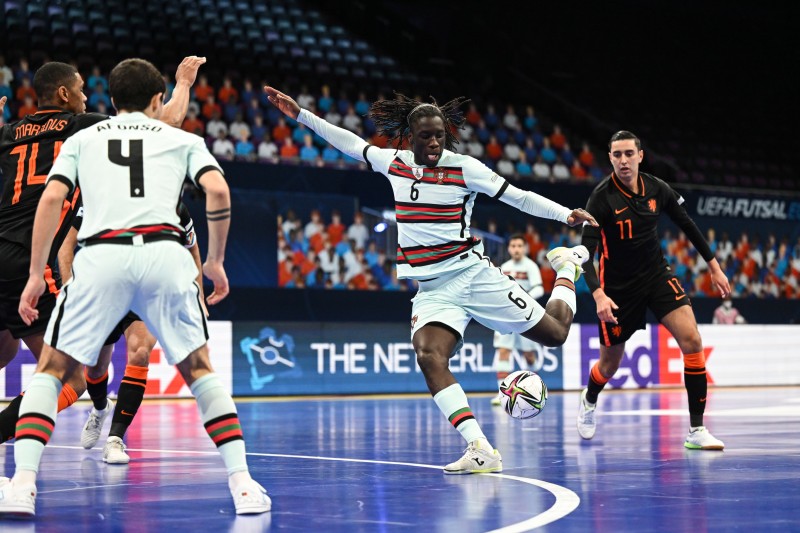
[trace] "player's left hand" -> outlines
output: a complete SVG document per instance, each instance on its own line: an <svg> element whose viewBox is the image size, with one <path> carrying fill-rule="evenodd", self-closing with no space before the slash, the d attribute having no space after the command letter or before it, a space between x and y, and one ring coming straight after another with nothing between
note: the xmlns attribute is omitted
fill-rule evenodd
<svg viewBox="0 0 800 533"><path fill-rule="evenodd" d="M201 65L207 62L205 57L191 56L186 56L178 67L175 76L175 84L182 83L192 86L196 79L197 73Z"/></svg>
<svg viewBox="0 0 800 533"><path fill-rule="evenodd" d="M39 316L39 312L36 308L38 304L39 297L43 294L46 286L43 276L37 277L30 277L26 285L20 298L18 312L25 324L30 326Z"/></svg>
<svg viewBox="0 0 800 533"><path fill-rule="evenodd" d="M203 265L203 273L205 277L212 281L214 289L212 293L205 299L209 305L214 305L224 299L229 293L229 289L228 280L222 263L217 261L206 261Z"/></svg>
<svg viewBox="0 0 800 533"><path fill-rule="evenodd" d="M572 227L576 226L584 222L588 222L592 226L597 227L598 223L592 215L583 209L577 208L579 209L574 209L567 219L567 224Z"/></svg>
<svg viewBox="0 0 800 533"><path fill-rule="evenodd" d="M731 290L730 286L729 281L723 271L720 269L716 271L712 271L711 275L712 281L714 285L720 292L722 297L725 298L731 294Z"/></svg>

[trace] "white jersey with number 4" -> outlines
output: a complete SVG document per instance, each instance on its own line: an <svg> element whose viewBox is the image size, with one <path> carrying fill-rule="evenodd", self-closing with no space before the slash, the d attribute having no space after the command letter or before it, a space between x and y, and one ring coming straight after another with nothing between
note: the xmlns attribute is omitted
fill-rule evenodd
<svg viewBox="0 0 800 533"><path fill-rule="evenodd" d="M78 235L79 242L91 237L99 238L152 233L181 233L180 219L176 210L186 175L196 184L197 177L212 169L221 171L217 162L207 149L202 138L147 117L143 112L122 114L83 130L69 138L63 145L47 180L60 180L70 187L80 186L84 207L84 219Z"/></svg>

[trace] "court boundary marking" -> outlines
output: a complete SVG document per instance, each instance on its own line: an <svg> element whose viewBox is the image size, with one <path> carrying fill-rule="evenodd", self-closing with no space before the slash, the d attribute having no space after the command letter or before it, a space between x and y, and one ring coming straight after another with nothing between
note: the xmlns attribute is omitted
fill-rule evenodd
<svg viewBox="0 0 800 533"><path fill-rule="evenodd" d="M572 513L580 504L580 498L574 491L559 485L537 479L501 473L482 474L512 481L516 481L541 488L553 494L556 500L553 505L541 513L531 518L492 530L486 533L520 533L538 528L556 521ZM417 463L319 456L254 452L246 452L247 456L315 460L320 461L345 462L394 466L400 466L441 470L443 466ZM127 448L127 451L158 454L219 455L219 451L178 450L140 448ZM55 449L84 450L81 446L50 445L46 447ZM92 448L97 451L102 448Z"/></svg>

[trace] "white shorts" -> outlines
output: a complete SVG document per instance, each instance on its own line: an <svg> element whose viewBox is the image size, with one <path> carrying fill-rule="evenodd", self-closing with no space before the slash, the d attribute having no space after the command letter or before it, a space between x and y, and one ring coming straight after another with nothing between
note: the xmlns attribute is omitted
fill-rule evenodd
<svg viewBox="0 0 800 533"><path fill-rule="evenodd" d="M413 299L411 338L421 328L427 324L434 322L442 323L456 331L460 337L456 350L460 349L466 327L473 318L483 325L502 334L524 332L535 326L545 314L544 308L514 281L487 260L473 265L463 270L429 281L419 282L419 291Z"/></svg>
<svg viewBox="0 0 800 533"><path fill-rule="evenodd" d="M524 352L538 352L541 348L540 344L523 336L519 333L512 333L503 335L495 331L493 343L493 347L511 350L515 349L521 353Z"/></svg>
<svg viewBox="0 0 800 533"><path fill-rule="evenodd" d="M83 364L95 366L103 342L130 309L141 317L149 330L159 341L170 364L178 364L192 352L204 345L208 339L207 324L200 302L200 292L196 282L197 267L189 251L177 242L160 241L142 245L102 244L85 247L76 254L73 265L73 277L62 287L44 337L45 342Z"/></svg>

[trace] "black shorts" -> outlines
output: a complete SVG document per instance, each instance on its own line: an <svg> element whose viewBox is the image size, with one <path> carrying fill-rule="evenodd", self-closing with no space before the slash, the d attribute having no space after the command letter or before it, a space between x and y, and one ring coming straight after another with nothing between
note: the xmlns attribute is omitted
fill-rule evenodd
<svg viewBox="0 0 800 533"><path fill-rule="evenodd" d="M40 296L37 307L39 318L29 326L24 323L19 315L19 307L20 297L27 283L30 264L30 252L20 244L0 239L0 330L9 330L13 337L17 339L45 331L50 317L55 306L57 294L60 287L60 279L49 270L46 277L47 283L47 290Z"/></svg>
<svg viewBox="0 0 800 533"><path fill-rule="evenodd" d="M141 318L133 312L129 311L112 331L104 343L104 345L115 344L124 334L124 333L131 324L136 321L141 321Z"/></svg>
<svg viewBox="0 0 800 533"><path fill-rule="evenodd" d="M631 289L629 284L625 290L616 289L610 285L604 286L604 291L617 305L619 309L614 312L619 324L599 322L600 337L601 343L605 346L611 346L623 343L629 339L635 331L646 327L646 312L649 307L659 321L669 313L685 305L691 305L690 299L676 278L670 270L659 270L648 282L639 284L636 288Z"/></svg>

